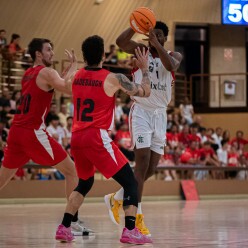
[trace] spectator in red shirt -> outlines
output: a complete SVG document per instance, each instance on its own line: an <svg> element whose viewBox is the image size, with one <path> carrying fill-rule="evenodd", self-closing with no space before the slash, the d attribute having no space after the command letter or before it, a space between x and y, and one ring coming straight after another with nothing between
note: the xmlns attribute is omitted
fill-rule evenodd
<svg viewBox="0 0 248 248"><path fill-rule="evenodd" d="M199 151L200 160L206 165L215 166L219 167L220 165L219 159L218 158L214 151L211 147L211 143L208 141L206 141L203 146ZM218 175L219 174L214 171L210 171L212 172L210 173L214 179L217 178Z"/></svg>
<svg viewBox="0 0 248 248"><path fill-rule="evenodd" d="M239 155L237 151L235 146L231 146L231 148L229 152L228 153L228 166L231 167L238 167L238 161Z"/></svg>
<svg viewBox="0 0 248 248"><path fill-rule="evenodd" d="M189 136L189 125L187 124L186 123L183 127L182 131L180 132L178 136L179 140L179 145L181 148L188 147L190 143Z"/></svg>
<svg viewBox="0 0 248 248"><path fill-rule="evenodd" d="M230 144L233 146L235 146L236 149L242 153L245 145L248 144L248 140L247 140L243 138L244 134L243 131L240 130L236 132L236 136L235 138L231 140Z"/></svg>
<svg viewBox="0 0 248 248"><path fill-rule="evenodd" d="M12 34L11 42L10 43L8 47L9 53L11 54L13 59L15 59L17 54L20 53L20 54L24 52L24 49L21 48L19 44L20 42L20 37L21 39L20 35L16 34Z"/></svg>
<svg viewBox="0 0 248 248"><path fill-rule="evenodd" d="M244 152L243 154L248 161L248 152Z"/></svg>
<svg viewBox="0 0 248 248"><path fill-rule="evenodd" d="M220 164L219 160L213 149L211 147L211 143L208 141L206 141L203 146L204 147L200 149L199 152L200 159L201 161L205 161L206 165L212 165L219 166Z"/></svg>
<svg viewBox="0 0 248 248"><path fill-rule="evenodd" d="M197 135L198 133L198 126L196 124L192 124L190 127L190 134L188 136L190 142L195 141L197 144L199 146L201 142L201 138Z"/></svg>
<svg viewBox="0 0 248 248"><path fill-rule="evenodd" d="M164 151L164 155L162 155L160 160L159 163L158 167L171 166L175 166L174 158L169 146L165 146ZM164 174L165 177L164 178L165 181L177 180L178 178L175 170L164 170L163 174Z"/></svg>
<svg viewBox="0 0 248 248"><path fill-rule="evenodd" d="M116 143L116 144L127 158L128 158L129 161L134 161L134 153L131 149L131 137L130 133L128 129L128 125L125 123L121 125L119 130L117 132L115 136L114 142Z"/></svg>
<svg viewBox="0 0 248 248"><path fill-rule="evenodd" d="M189 159L188 163L193 165L201 163L200 162L200 151L197 146L197 142L193 141L192 141L189 148L188 148L184 151L187 152L191 154L191 158Z"/></svg>
<svg viewBox="0 0 248 248"><path fill-rule="evenodd" d="M195 165L200 163L199 156L199 150L197 146L197 142L195 141L191 141L190 146L191 147L186 148L184 152L182 153L180 159L182 164L183 163L191 165ZM188 170L190 171L184 171L184 178L188 179L192 179L194 174L194 171L192 170Z"/></svg>
<svg viewBox="0 0 248 248"><path fill-rule="evenodd" d="M179 142L178 126L175 124L173 124L171 128L171 132L167 132L166 136L167 142L170 147L171 148L173 149L178 146Z"/></svg>
<svg viewBox="0 0 248 248"><path fill-rule="evenodd" d="M228 153L228 166L231 167L238 167L239 165L239 155L237 150L235 146L231 146L231 148L229 152ZM237 175L237 171L229 171L226 173L228 178L235 178Z"/></svg>

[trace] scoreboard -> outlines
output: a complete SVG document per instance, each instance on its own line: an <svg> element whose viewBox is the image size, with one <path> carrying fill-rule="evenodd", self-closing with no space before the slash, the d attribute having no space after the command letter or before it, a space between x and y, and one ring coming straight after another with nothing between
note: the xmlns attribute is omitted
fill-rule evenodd
<svg viewBox="0 0 248 248"><path fill-rule="evenodd" d="M222 24L237 25L247 25L248 27L248 0L222 0Z"/></svg>

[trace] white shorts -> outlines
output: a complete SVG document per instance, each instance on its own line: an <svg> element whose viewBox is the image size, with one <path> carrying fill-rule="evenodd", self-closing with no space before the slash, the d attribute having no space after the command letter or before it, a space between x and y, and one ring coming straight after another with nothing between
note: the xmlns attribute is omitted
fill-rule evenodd
<svg viewBox="0 0 248 248"><path fill-rule="evenodd" d="M152 111L148 110L142 108L135 103L131 108L129 116L129 123L130 131L132 139L132 144L133 148L139 149L144 148L149 148L153 151L159 154L164 155L164 148L166 140L166 135L167 119L166 110L162 110L158 109Z"/></svg>

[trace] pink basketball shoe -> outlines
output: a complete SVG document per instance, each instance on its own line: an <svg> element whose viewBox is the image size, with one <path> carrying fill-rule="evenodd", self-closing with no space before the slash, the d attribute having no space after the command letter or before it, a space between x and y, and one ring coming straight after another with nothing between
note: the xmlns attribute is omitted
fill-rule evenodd
<svg viewBox="0 0 248 248"><path fill-rule="evenodd" d="M71 227L66 228L66 227L61 224L60 224L57 229L55 239L62 242L70 242L74 240L74 237L71 231Z"/></svg>
<svg viewBox="0 0 248 248"><path fill-rule="evenodd" d="M141 233L140 232L137 228L132 229L134 230L129 230L126 228L124 228L122 234L120 241L121 242L123 243L138 244L152 243L152 239Z"/></svg>

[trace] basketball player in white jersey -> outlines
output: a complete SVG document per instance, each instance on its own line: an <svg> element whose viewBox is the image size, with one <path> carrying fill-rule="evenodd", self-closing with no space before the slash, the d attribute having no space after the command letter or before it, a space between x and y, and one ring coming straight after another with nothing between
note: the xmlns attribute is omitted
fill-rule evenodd
<svg viewBox="0 0 248 248"><path fill-rule="evenodd" d="M183 56L177 52L169 52L164 47L168 34L168 28L166 24L162 22L156 22L155 29L150 29L148 38L149 44L149 72L151 80L151 95L147 98L134 97L134 103L131 109L129 119L130 131L132 136L136 165L134 171L136 179L138 183L138 210L136 218L136 227L144 234L150 236L150 232L144 223L144 215L142 214L141 203L142 194L144 182L153 175L158 164L160 158L164 153L164 148L166 140L166 128L167 120L166 109L171 100L171 89L174 78L174 73L180 65ZM111 219L114 223L119 224L119 211L123 197L123 188L117 192L105 196L105 202L108 208ZM134 32L130 27L118 37L116 42L119 47L127 53L134 54L135 48L145 46L132 40ZM132 73L135 83L140 84L142 79L142 72L138 69Z"/></svg>

